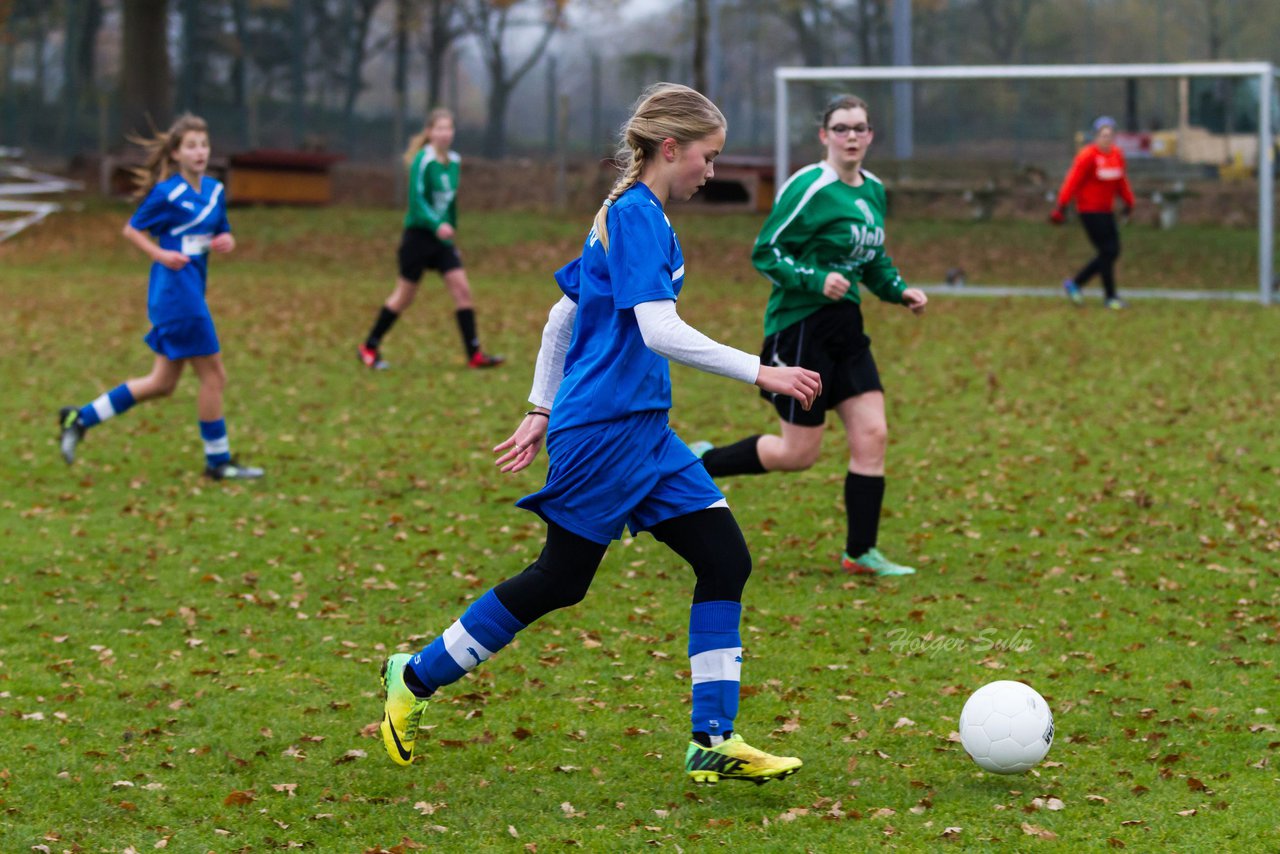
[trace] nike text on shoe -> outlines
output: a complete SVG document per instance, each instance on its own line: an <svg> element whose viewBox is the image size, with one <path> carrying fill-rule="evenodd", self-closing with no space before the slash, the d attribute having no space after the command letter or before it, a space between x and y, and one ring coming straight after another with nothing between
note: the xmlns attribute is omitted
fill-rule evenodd
<svg viewBox="0 0 1280 854"><path fill-rule="evenodd" d="M60 450L65 462L69 465L74 462L76 447L82 441L86 431L80 415L79 409L75 407L63 407L59 413L60 443Z"/></svg>
<svg viewBox="0 0 1280 854"><path fill-rule="evenodd" d="M842 556L841 567L848 573L858 575L873 575L881 577L900 576L915 574L916 570L911 567L895 563L886 558L878 549L872 548L856 559L851 557L846 552Z"/></svg>
<svg viewBox="0 0 1280 854"><path fill-rule="evenodd" d="M421 717L427 706L427 701L414 695L406 685L403 677L404 669L411 658L410 654L394 654L384 661L381 671L381 681L385 694L384 713L380 729L385 748L392 761L403 766L411 765L414 757L414 747Z"/></svg>
<svg viewBox="0 0 1280 854"><path fill-rule="evenodd" d="M685 760L686 775L695 783L715 784L722 779L731 779L749 781L761 785L771 780L785 778L797 772L804 765L799 758L776 756L756 749L748 745L739 734L735 733L715 747L705 747L692 740L688 745Z"/></svg>
<svg viewBox="0 0 1280 854"><path fill-rule="evenodd" d="M216 481L229 480L250 480L262 478L265 474L265 469L241 465L233 458L231 461L212 467L206 467L205 475Z"/></svg>
<svg viewBox="0 0 1280 854"><path fill-rule="evenodd" d="M371 348L362 343L358 348L357 355L362 364L373 370L385 370L389 367L389 363L382 359L377 349Z"/></svg>
<svg viewBox="0 0 1280 854"><path fill-rule="evenodd" d="M498 355L494 355L488 354L482 351L478 351L468 360L468 366L472 368L486 368L497 367L505 362L505 357Z"/></svg>

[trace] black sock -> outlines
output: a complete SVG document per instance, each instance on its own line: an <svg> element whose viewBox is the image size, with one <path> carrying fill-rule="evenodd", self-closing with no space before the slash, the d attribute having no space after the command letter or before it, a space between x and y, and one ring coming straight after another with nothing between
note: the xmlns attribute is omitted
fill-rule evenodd
<svg viewBox="0 0 1280 854"><path fill-rule="evenodd" d="M376 350L380 345L381 340L390 329L399 317L399 313L391 310L384 305L381 309L377 319L372 327L366 340L366 347Z"/></svg>
<svg viewBox="0 0 1280 854"><path fill-rule="evenodd" d="M477 333L474 309L460 309L455 312L457 322L468 358L472 357L481 349Z"/></svg>
<svg viewBox="0 0 1280 854"><path fill-rule="evenodd" d="M406 664L403 673L403 680L406 686L418 699L425 699L431 695L433 691L423 684L413 669Z"/></svg>
<svg viewBox="0 0 1280 854"><path fill-rule="evenodd" d="M846 552L850 557L856 559L876 546L879 522L885 489L885 476L867 476L849 472L846 477L844 490L848 524Z"/></svg>
<svg viewBox="0 0 1280 854"><path fill-rule="evenodd" d="M758 454L757 447L760 435L754 435L730 445L711 449L706 452L701 459L709 474L715 477L749 474L762 474L766 472Z"/></svg>
<svg viewBox="0 0 1280 854"><path fill-rule="evenodd" d="M708 748L712 747L710 734L703 732L692 732L692 740L699 744L700 746ZM724 733L722 737L726 742L732 735L734 731L730 730Z"/></svg>

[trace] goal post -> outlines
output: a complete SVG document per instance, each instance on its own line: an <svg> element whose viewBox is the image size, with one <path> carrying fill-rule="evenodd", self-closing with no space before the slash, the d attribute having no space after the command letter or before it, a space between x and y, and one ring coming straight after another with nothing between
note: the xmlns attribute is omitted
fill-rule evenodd
<svg viewBox="0 0 1280 854"><path fill-rule="evenodd" d="M781 187L790 171L790 114L789 85L798 82L872 82L1070 80L1188 78L1203 77L1255 80L1258 88L1258 189L1257 208L1258 230L1258 301L1267 306L1273 301L1275 284L1274 239L1275 180L1273 100L1276 96L1278 71L1274 64L1265 62L1189 62L1181 63L1085 64L996 66L884 66L862 67L780 67L775 70L775 151L776 187Z"/></svg>

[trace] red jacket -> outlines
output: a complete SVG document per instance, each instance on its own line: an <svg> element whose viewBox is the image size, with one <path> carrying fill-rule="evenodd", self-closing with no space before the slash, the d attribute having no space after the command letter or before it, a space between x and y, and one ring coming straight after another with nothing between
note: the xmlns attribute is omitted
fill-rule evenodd
<svg viewBox="0 0 1280 854"><path fill-rule="evenodd" d="M1080 150L1065 178L1058 195L1057 206L1064 209L1075 196L1077 209L1081 213L1112 213L1115 194L1117 190L1126 204L1133 207L1135 199L1126 176L1124 155L1118 146L1112 146L1109 151L1104 152L1091 142Z"/></svg>

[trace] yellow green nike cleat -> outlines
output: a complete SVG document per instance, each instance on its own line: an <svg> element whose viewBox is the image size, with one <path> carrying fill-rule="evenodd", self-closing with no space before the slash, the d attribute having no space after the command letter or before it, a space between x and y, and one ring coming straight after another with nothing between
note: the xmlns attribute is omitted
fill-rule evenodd
<svg viewBox="0 0 1280 854"><path fill-rule="evenodd" d="M748 745L739 734L735 733L719 745L709 748L691 741L686 752L685 765L687 776L695 783L715 784L722 779L732 779L748 781L761 785L772 779L780 779L792 775L802 767L802 762L799 758L775 756L756 749Z"/></svg>
<svg viewBox="0 0 1280 854"><path fill-rule="evenodd" d="M384 717L379 728L388 754L395 763L406 766L412 763L415 740L422 715L427 707L427 700L419 698L406 686L403 677L404 670L411 657L408 653L391 655L383 664L381 671L381 682L385 692Z"/></svg>

